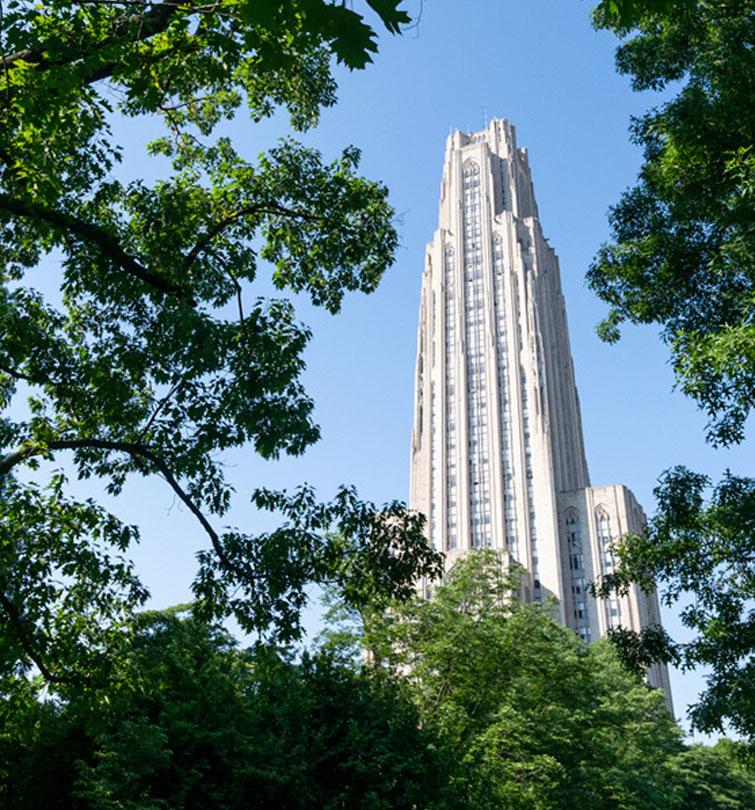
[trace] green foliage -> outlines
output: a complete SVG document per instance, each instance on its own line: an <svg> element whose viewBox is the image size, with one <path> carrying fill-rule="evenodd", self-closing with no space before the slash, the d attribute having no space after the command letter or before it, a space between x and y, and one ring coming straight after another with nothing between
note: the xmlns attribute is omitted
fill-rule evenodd
<svg viewBox="0 0 755 810"><path fill-rule="evenodd" d="M664 341L669 345L679 387L708 414L707 439L714 447L742 442L755 391L755 56L755 7L750 0L605 0L595 9L595 23L623 37L616 59L618 71L630 76L635 90L678 89L672 98L632 122L632 138L645 152L637 186L625 192L610 214L613 241L602 246L588 273L589 284L611 308L598 333L604 340L617 341L621 322L660 324ZM640 668L654 660L674 661L689 669L703 663L711 668L706 689L691 714L696 727L714 731L727 722L751 739L755 728L752 657L755 644L753 612L747 601L753 597L753 481L728 475L716 486L710 506L703 506L703 491L711 482L680 467L665 472L658 490L659 510L645 536L625 537L619 550L623 566L601 584L601 593L624 588L632 578L648 587L656 576L664 585L668 605L688 593L692 603L682 611L682 622L697 634L689 644L677 644L659 628L647 628L640 636L622 629L612 634L626 662Z"/></svg>
<svg viewBox="0 0 755 810"><path fill-rule="evenodd" d="M267 648L251 653L238 650L227 632L176 611L138 616L131 646L122 656L123 679L81 699L58 704L33 702L12 724L5 722L0 735L0 803L9 810L17 808L172 808L330 808L355 807L383 810L431 806L442 777L429 734L419 729L416 711L394 683L380 673L362 673L336 665L328 656L306 656L298 663Z"/></svg>
<svg viewBox="0 0 755 810"><path fill-rule="evenodd" d="M187 607L137 615L129 627L129 642L117 651L119 679L106 680L86 691L64 687L55 701L32 699L8 712L0 703L0 803L6 808L94 810L160 808L344 808L428 810L622 808L750 810L755 783L741 747L722 740L715 748L685 747L660 695L623 667L608 644L585 645L539 608L516 601L517 577L504 574L497 556L484 552L459 562L432 600L397 604L390 612L364 609L363 637L372 649L371 665L340 661L328 651L306 653L297 661L283 650L261 646L242 651L223 627L205 622Z"/></svg>
<svg viewBox="0 0 755 810"><path fill-rule="evenodd" d="M615 573L604 577L599 591L605 596L612 590L624 590L631 581L647 587L657 580L666 604L687 601L681 612L681 621L696 634L690 642L678 645L652 628L639 635L625 630L614 638L628 663L642 666L653 660L673 660L688 669L704 664L710 669L704 693L690 712L694 726L705 731L723 731L726 724L751 740L755 738L755 625L753 560L755 556L755 480L727 475L713 490L708 504L704 501L711 480L679 466L665 473L654 493L659 507L643 535L624 536L618 547L618 566Z"/></svg>
<svg viewBox="0 0 755 810"><path fill-rule="evenodd" d="M681 732L665 708L663 696L622 666L608 643L588 646L549 617L547 609L519 603L517 572L504 573L499 558L490 551L459 559L428 602L421 599L366 617L364 641L374 663L398 676L405 676L424 726L435 732L450 764L449 782L445 799L449 805L467 808L676 808L668 783L668 759L682 752Z"/></svg>
<svg viewBox="0 0 755 810"><path fill-rule="evenodd" d="M670 13L685 6L690 7L696 0L601 0L594 10L593 16L597 25L619 31L629 30L643 20L651 16L656 17Z"/></svg>
<svg viewBox="0 0 755 810"><path fill-rule="evenodd" d="M3 553L8 560L2 579L3 663L18 675L34 664L44 675L92 668L78 654L87 646L102 659L123 618L145 596L126 563L108 555L107 547L124 556L137 534L96 508L65 500L61 478L43 492L21 484L21 469L67 456L80 478L97 477L117 496L130 476L161 476L208 537L194 588L205 613L217 617L235 613L245 629L285 640L296 638L308 581L336 581L353 603L402 595L415 575L437 570L437 557L425 546L420 519L394 503L381 510L344 487L330 503L318 503L308 487L289 493L251 492L255 506L283 513L284 525L261 537L232 527L222 531L215 525L230 507L232 490L223 473L223 450L249 445L265 458L301 453L320 436L300 377L310 333L285 297L264 300L253 290L260 273L269 269L275 289L304 295L334 314L348 291L372 292L392 260L398 240L385 187L358 175L359 151L350 146L333 162L288 138L252 163L214 129L245 106L255 122L285 107L295 130L315 125L321 108L335 103L332 56L354 69L365 66L376 49L376 32L354 8L323 0L223 0L213 3L15 1L4 6L0 79L0 368L0 447L0 479L10 501L3 505ZM123 116L148 120L159 133L148 148L161 179L149 183L120 166L119 123ZM388 31L396 33L409 19L396 0L371 0L367 3ZM59 273L60 298L47 300L33 285L40 263ZM31 548L43 555L38 570L29 563Z"/></svg>
<svg viewBox="0 0 755 810"><path fill-rule="evenodd" d="M33 485L21 486L12 477L0 481L0 608L4 617L0 625L0 693L6 699L24 692L24 677L33 665L45 681L60 685L73 678L84 688L90 688L102 675L108 662L128 639L128 617L147 597L130 566L120 555L138 538L134 527L125 526L92 502L75 503L63 496L64 479L57 475L44 491Z"/></svg>
<svg viewBox="0 0 755 810"><path fill-rule="evenodd" d="M658 323L669 347L681 389L696 400L709 416L708 437L713 444L727 445L742 441L755 387L755 223L753 219L755 179L755 56L751 47L755 31L755 7L750 0L607 0L596 9L596 23L626 38L617 51L617 70L631 76L633 88L660 90L675 82L683 83L673 98L632 122L632 137L645 151L638 185L625 193L610 214L613 240L601 248L588 274L589 284L611 308L601 332L602 338L617 339L620 322Z"/></svg>
<svg viewBox="0 0 755 810"><path fill-rule="evenodd" d="M696 745L674 756L669 762L669 777L674 787L675 799L678 806L687 810L732 810L755 806L755 781L751 770L747 766L746 753L741 746L728 740L720 740L714 747Z"/></svg>

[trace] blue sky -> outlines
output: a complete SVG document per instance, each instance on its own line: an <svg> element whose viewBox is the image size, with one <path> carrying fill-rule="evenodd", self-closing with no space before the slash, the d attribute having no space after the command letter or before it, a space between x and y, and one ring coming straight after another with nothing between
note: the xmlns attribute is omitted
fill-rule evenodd
<svg viewBox="0 0 755 810"><path fill-rule="evenodd" d="M629 118L658 101L658 95L632 93L627 79L616 75L613 64L614 37L589 26L590 3L573 0L530 0L526 3L426 0L419 25L401 37L382 36L374 64L364 71L336 70L340 86L338 106L324 112L320 127L299 137L332 159L350 143L363 149L362 173L386 183L399 218L401 248L379 291L370 296L354 295L346 299L342 313L333 318L299 301L300 317L314 329L305 379L324 438L303 457L264 464L247 448L227 455L228 471L239 497L227 521L252 531L270 524L249 509L247 493L255 486L292 486L307 480L327 499L343 481L355 484L363 497L379 502L407 496L418 300L424 248L436 226L439 182L445 141L450 129L480 129L486 115L508 118L516 125L519 145L528 147L543 230L560 257L592 484L627 483L649 513L653 510L652 490L662 469L681 463L718 478L727 467L743 475L751 470L752 442L730 451L710 449L703 440L704 416L674 388L667 357L653 327L627 329L620 344L608 347L597 339L594 329L605 309L585 286L584 276L592 256L608 234L605 212L634 178L642 156L627 138ZM157 608L189 599L196 550L205 544L201 531L158 479L131 483L113 509L126 520L140 524L144 538L136 556ZM226 128L242 152L252 158L289 131L284 115L255 126L242 114ZM117 133L126 147L125 173L150 177L160 170L144 154L144 143L157 133L143 122L122 122ZM701 687L700 674L672 675L677 716ZM673 611L664 614L672 635L680 629ZM405 4L414 13L421 7L416 2Z"/></svg>

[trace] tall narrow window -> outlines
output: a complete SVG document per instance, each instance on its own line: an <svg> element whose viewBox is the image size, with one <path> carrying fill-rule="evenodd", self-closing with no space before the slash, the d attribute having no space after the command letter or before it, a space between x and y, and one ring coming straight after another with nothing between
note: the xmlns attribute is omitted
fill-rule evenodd
<svg viewBox="0 0 755 810"><path fill-rule="evenodd" d="M452 550L458 548L458 523L456 461L456 401L455 378L456 346L456 303L455 260L453 247L447 246L444 253L445 313L445 386L446 408L446 548Z"/></svg>
<svg viewBox="0 0 755 810"><path fill-rule="evenodd" d="M430 522L430 534L432 547L436 549L440 548L439 538L440 526L438 519L438 511L440 507L439 476L439 463L440 465L438 438L440 431L436 389L435 383L431 383L431 499Z"/></svg>
<svg viewBox="0 0 755 810"><path fill-rule="evenodd" d="M610 516L603 506L599 506L595 513L601 571L603 575L613 573L615 565L614 553L612 548L613 540ZM605 600L606 616L610 627L618 627L621 623L621 611L618 599Z"/></svg>
<svg viewBox="0 0 755 810"><path fill-rule="evenodd" d="M591 638L587 592L587 584L581 526L579 515L576 510L570 509L566 516L566 535L572 598L572 625L575 631L584 641L589 642Z"/></svg>
<svg viewBox="0 0 755 810"><path fill-rule="evenodd" d="M542 595L539 585L539 562L537 543L537 529L534 496L532 457L529 401L527 386L527 376L524 369L520 367L520 377L523 424L523 433L525 453L525 474L530 545L531 557L531 570L536 583L533 595L535 599L540 599Z"/></svg>
<svg viewBox="0 0 755 810"><path fill-rule="evenodd" d="M519 558L517 521L514 488L514 472L511 430L511 402L508 381L508 352L505 299L505 280L503 242L499 234L495 234L493 241L493 249L495 328L495 339L498 374L498 396L499 400L502 477L504 492L504 510L506 545L509 551L515 559Z"/></svg>
<svg viewBox="0 0 755 810"><path fill-rule="evenodd" d="M487 420L487 386L484 351L484 309L482 267L480 177L480 169L474 161L468 161L463 167L464 279L465 330L466 348L468 451L469 466L468 475L470 510L470 531L471 547L491 546L490 495L490 481Z"/></svg>

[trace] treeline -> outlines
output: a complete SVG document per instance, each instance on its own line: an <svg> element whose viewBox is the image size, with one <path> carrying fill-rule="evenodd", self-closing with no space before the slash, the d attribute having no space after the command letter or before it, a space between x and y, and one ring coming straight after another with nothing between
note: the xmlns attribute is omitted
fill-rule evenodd
<svg viewBox="0 0 755 810"><path fill-rule="evenodd" d="M664 808L749 808L755 806L755 778L748 772L745 748L725 739L712 746L685 746L680 728L666 710L662 694L623 667L607 642L586 645L548 617L546 608L518 603L494 553L482 553L458 563L430 603L420 599L370 614L333 610L334 620L313 649L300 655L263 645L242 650L226 630L195 617L189 608L139 615L114 677L92 689L61 686L54 700L19 694L3 711L0 756L0 804L6 808L128 808L523 808Z"/></svg>

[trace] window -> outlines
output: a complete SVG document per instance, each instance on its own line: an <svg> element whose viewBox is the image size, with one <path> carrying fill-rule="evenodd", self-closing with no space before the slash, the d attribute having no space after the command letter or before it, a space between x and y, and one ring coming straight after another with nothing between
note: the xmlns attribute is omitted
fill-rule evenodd
<svg viewBox="0 0 755 810"><path fill-rule="evenodd" d="M464 305L463 321L465 333L466 353L467 422L469 457L469 487L473 495L471 499L470 526L472 533L472 546L490 545L490 474L488 468L489 455L486 410L486 391L487 387L484 345L484 328L485 322L482 280L482 258L480 204L480 169L474 161L467 161L463 167L463 249Z"/></svg>
<svg viewBox="0 0 755 810"><path fill-rule="evenodd" d="M455 386L449 375L455 364L455 315L456 309L455 286L455 275L456 269L454 248L447 245L444 252L445 278L445 311L446 315L445 358L446 379L445 383L446 401L446 451L448 460L446 470L446 481L449 501L446 510L447 548L456 548L456 535L453 530L456 526L456 471L456 423L454 415L455 409Z"/></svg>
<svg viewBox="0 0 755 810"><path fill-rule="evenodd" d="M571 583L571 592L574 599L572 613L575 631L583 641L590 642L589 616L587 601L586 579L584 574L585 560L582 541L580 517L577 511L573 508L568 510L565 519L565 533L568 552Z"/></svg>

